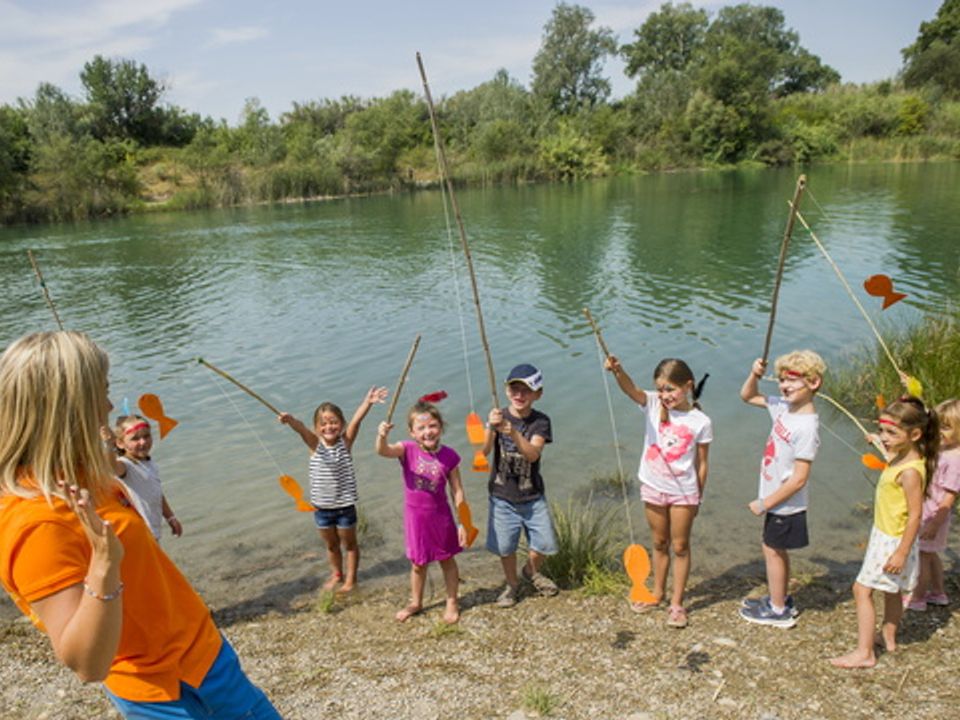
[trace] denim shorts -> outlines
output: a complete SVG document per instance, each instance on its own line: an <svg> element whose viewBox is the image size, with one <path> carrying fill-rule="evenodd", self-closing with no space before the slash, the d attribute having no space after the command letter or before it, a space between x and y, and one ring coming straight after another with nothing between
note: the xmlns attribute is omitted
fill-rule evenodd
<svg viewBox="0 0 960 720"><path fill-rule="evenodd" d="M315 508L314 514L314 518L316 525L319 529L325 529L336 528L345 529L357 526L357 512L355 504L350 506L339 508Z"/></svg>
<svg viewBox="0 0 960 720"><path fill-rule="evenodd" d="M502 557L512 555L517 551L522 530L526 532L529 549L543 555L551 555L557 553L557 544L547 502L544 498L522 503L514 503L494 496L490 496L486 546L489 551Z"/></svg>
<svg viewBox="0 0 960 720"><path fill-rule="evenodd" d="M227 640L223 638L221 650L199 687L194 688L181 681L181 696L179 700L162 702L137 702L119 698L104 688L108 697L123 717L136 720L149 720L226 719L249 718L253 720L281 720L281 716L261 689L252 683L243 672L236 654Z"/></svg>

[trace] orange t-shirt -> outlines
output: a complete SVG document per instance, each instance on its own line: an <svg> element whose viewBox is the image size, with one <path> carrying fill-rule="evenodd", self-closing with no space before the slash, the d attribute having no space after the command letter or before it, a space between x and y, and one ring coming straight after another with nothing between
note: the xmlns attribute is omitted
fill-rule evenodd
<svg viewBox="0 0 960 720"><path fill-rule="evenodd" d="M111 522L124 547L120 576L124 585L122 627L118 649L104 684L116 696L135 702L176 701L180 696L180 680L198 688L221 648L221 637L204 602L158 544L139 515L118 488L97 504L100 517ZM91 546L76 515L60 499L54 499L52 508L43 496L28 499L8 495L0 497L0 580L20 609L43 631L43 627L29 604L84 581L89 567Z"/></svg>

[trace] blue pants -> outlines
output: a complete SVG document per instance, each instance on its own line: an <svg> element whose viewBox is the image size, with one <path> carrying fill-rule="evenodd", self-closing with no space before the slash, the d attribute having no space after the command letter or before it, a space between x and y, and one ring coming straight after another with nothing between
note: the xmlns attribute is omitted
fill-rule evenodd
<svg viewBox="0 0 960 720"><path fill-rule="evenodd" d="M194 688L181 681L181 696L179 700L160 702L136 702L119 698L104 688L108 697L124 718L136 720L242 720L283 720L266 695L246 677L240 666L237 655L225 637L219 654L199 687Z"/></svg>

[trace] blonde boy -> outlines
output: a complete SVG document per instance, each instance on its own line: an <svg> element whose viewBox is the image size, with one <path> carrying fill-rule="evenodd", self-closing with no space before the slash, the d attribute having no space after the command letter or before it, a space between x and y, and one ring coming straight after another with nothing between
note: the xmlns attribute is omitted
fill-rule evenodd
<svg viewBox="0 0 960 720"><path fill-rule="evenodd" d="M741 399L748 404L768 409L773 425L764 450L757 498L749 503L749 508L755 515L764 516L763 547L769 595L759 599L745 599L740 610L741 617L750 622L788 628L796 624L797 609L787 591L790 575L789 551L805 547L809 544L806 517L810 471L819 446L819 420L813 401L816 392L820 389L826 366L819 354L809 350L799 350L779 357L775 362L775 370L779 383L780 396L764 397L757 388L766 364L760 359L755 361L740 391Z"/></svg>

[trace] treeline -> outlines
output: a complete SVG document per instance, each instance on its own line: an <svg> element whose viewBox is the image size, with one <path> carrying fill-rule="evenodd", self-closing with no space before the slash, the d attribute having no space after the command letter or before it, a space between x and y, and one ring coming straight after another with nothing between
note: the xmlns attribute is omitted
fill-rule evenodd
<svg viewBox="0 0 960 720"><path fill-rule="evenodd" d="M610 29L598 26L589 8L558 3L544 29L529 88L502 70L481 85L438 100L438 115L456 180L477 183L578 179L614 173L753 163L771 165L828 160L960 158L960 0L945 0L935 19L920 25L917 41L904 51L904 68L899 77L865 86L842 84L838 73L804 48L778 9L744 4L724 7L713 16L688 4L665 4L634 31L630 42L620 45ZM432 135L425 100L409 90L374 99L347 97L297 103L274 122L256 99L248 100L236 127L163 103L164 88L140 63L96 57L81 70L84 97L73 99L53 85L41 84L33 98L0 107L0 221L7 223L105 216L150 207L207 207L416 187L437 181ZM610 101L610 80L603 75L604 61L616 53L623 57L636 89L622 100Z"/></svg>

